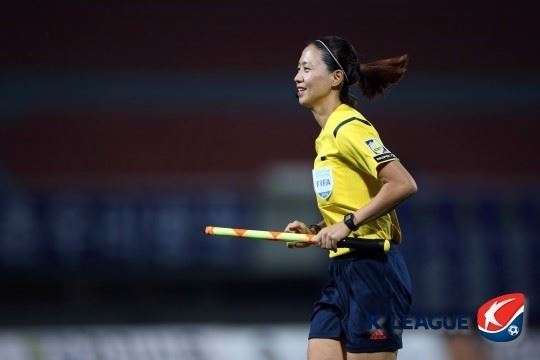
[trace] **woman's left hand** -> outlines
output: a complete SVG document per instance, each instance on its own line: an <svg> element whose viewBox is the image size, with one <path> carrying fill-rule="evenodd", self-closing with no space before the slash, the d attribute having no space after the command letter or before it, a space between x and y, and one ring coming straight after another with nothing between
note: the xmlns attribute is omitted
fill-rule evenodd
<svg viewBox="0 0 540 360"><path fill-rule="evenodd" d="M324 227L314 238L314 239L319 247L334 250L332 251L337 251L337 242L343 239L348 236L351 231L345 224L344 222L339 222L330 226Z"/></svg>

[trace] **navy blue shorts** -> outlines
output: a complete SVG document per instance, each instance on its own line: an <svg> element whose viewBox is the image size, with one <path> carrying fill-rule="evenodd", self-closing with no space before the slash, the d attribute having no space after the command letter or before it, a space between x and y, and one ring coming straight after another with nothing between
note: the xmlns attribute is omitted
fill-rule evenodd
<svg viewBox="0 0 540 360"><path fill-rule="evenodd" d="M356 353L391 352L402 347L401 332L390 323L408 314L411 302L411 283L407 268L397 246L395 244L386 255L363 255L353 252L330 260L329 269L329 280L322 292L322 296L314 305L310 328L309 339L316 338L335 339L345 342L347 352Z"/></svg>

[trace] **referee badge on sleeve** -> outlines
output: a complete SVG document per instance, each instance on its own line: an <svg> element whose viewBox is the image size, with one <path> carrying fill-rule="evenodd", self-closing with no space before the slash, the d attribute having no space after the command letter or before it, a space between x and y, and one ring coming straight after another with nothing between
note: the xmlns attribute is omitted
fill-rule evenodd
<svg viewBox="0 0 540 360"><path fill-rule="evenodd" d="M365 143L369 149L370 149L374 156L374 159L378 162L380 162L396 158L396 156L387 149L383 144L380 139L374 138L369 139L365 140Z"/></svg>
<svg viewBox="0 0 540 360"><path fill-rule="evenodd" d="M333 189L333 185L332 168L330 167L322 167L324 168L313 169L312 173L313 175L313 181L315 193L321 198L327 201L331 194Z"/></svg>

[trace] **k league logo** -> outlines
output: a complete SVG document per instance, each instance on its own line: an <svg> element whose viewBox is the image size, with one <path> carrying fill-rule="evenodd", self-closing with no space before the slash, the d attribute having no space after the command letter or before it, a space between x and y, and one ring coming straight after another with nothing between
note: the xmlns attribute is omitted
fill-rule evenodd
<svg viewBox="0 0 540 360"><path fill-rule="evenodd" d="M489 340L499 342L505 342L515 340L522 333L523 327L523 322L525 303L525 297L523 293L511 293L494 298L483 304L479 309L477 315L477 324L481 335Z"/></svg>

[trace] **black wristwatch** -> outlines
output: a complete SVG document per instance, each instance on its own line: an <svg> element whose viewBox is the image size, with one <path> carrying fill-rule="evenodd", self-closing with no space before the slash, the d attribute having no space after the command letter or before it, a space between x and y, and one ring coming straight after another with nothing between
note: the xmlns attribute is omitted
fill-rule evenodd
<svg viewBox="0 0 540 360"><path fill-rule="evenodd" d="M355 231L358 230L359 226L360 225L355 225L354 221L354 217L353 213L349 213L344 216L344 220L343 220L346 225L351 231Z"/></svg>

